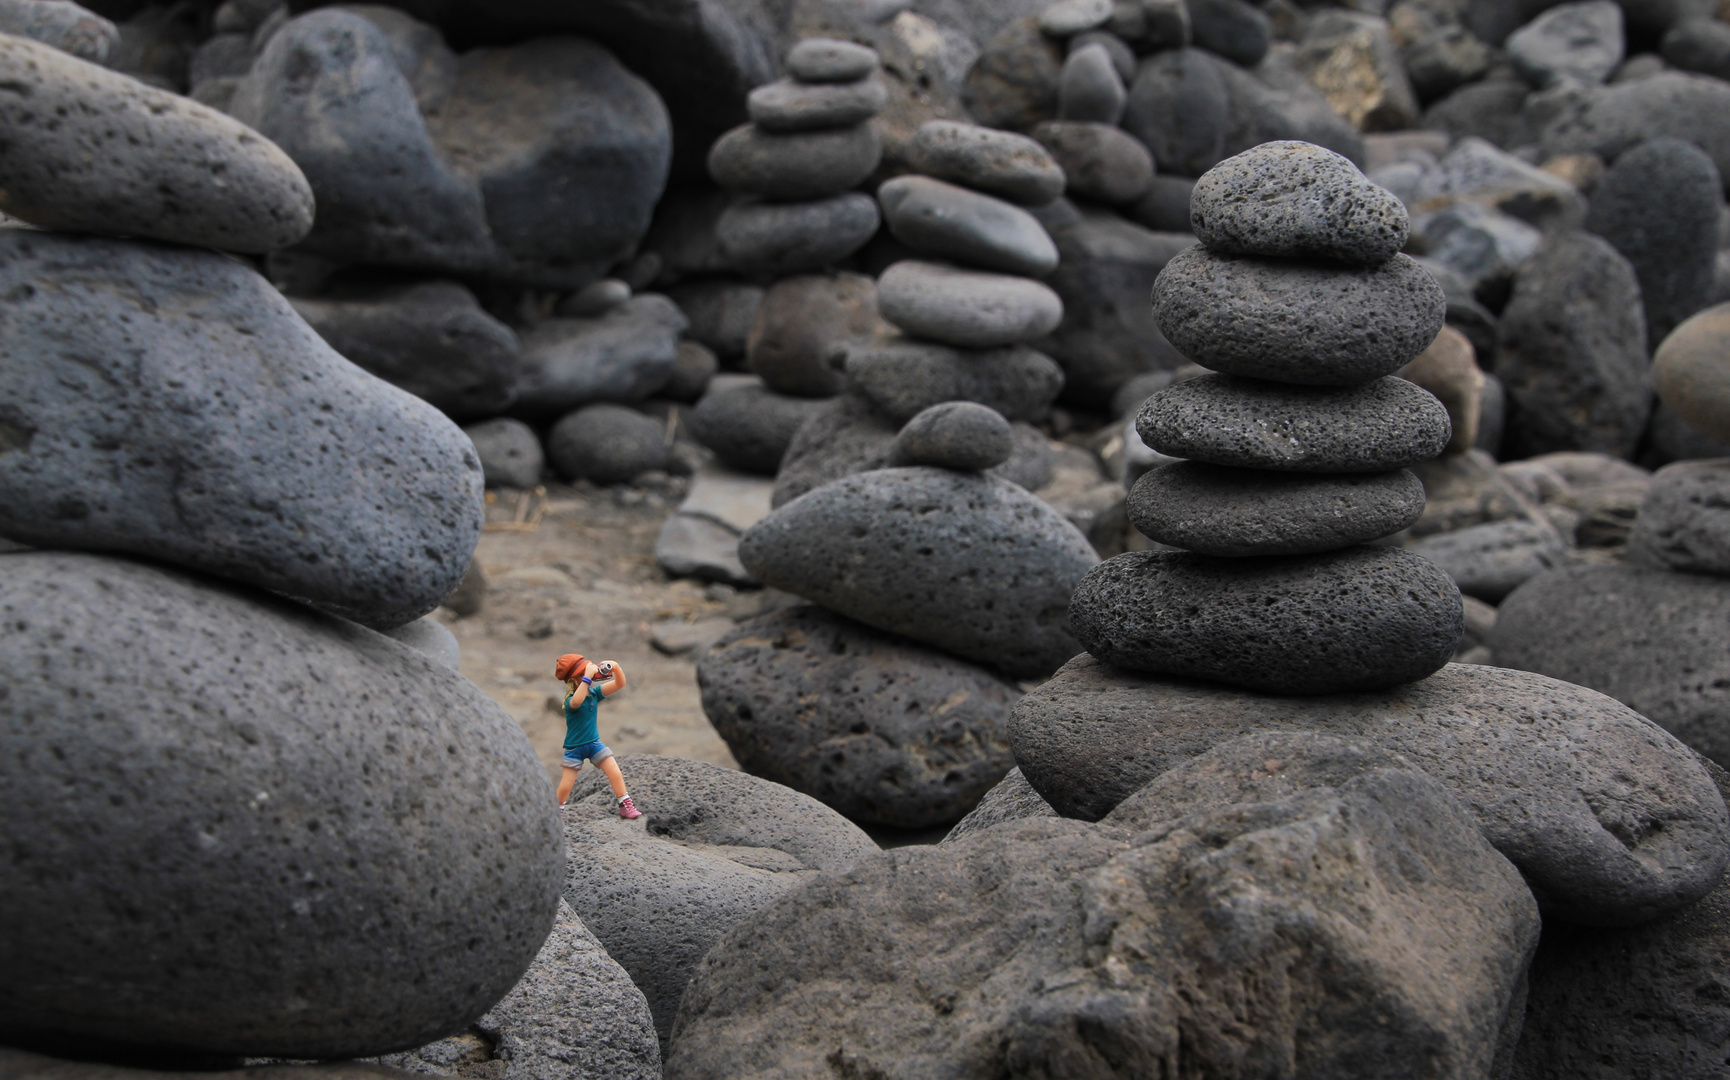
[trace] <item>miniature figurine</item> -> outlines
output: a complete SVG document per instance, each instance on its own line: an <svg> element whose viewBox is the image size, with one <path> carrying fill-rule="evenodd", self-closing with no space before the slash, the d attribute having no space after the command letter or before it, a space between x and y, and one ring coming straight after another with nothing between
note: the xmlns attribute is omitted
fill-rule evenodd
<svg viewBox="0 0 1730 1080"><path fill-rule="evenodd" d="M592 761L605 775L617 800L619 817L631 820L641 816L632 801L613 753L598 737L598 705L605 699L626 686L626 675L615 661L590 662L580 654L566 654L556 662L555 674L567 687L564 709L567 731L563 747L562 774L557 793L558 804L562 807L571 793L584 760Z"/></svg>

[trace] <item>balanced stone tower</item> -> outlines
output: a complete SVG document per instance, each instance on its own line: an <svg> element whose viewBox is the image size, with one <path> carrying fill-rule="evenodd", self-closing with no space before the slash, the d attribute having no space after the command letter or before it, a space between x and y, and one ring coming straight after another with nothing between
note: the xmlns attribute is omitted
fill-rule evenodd
<svg viewBox="0 0 1730 1080"><path fill-rule="evenodd" d="M1449 576L1421 557L1368 543L1412 525L1424 510L1423 486L1405 467L1440 454L1450 438L1449 414L1435 396L1392 374L1423 351L1443 327L1445 293L1419 264L1398 252L1409 234L1406 210L1393 195L1367 181L1348 160L1311 143L1275 141L1240 154L1211 169L1195 186L1190 215L1201 244L1174 258L1156 281L1152 299L1159 328L1184 355L1213 373L1173 386L1149 399L1136 423L1147 445L1182 460L1153 470L1138 480L1127 506L1132 523L1153 540L1178 548L1120 554L1089 573L1072 598L1074 632L1094 656L1120 668L1217 681L1268 693L1315 694L1383 689L1428 676L1447 663L1463 634L1462 600Z"/></svg>

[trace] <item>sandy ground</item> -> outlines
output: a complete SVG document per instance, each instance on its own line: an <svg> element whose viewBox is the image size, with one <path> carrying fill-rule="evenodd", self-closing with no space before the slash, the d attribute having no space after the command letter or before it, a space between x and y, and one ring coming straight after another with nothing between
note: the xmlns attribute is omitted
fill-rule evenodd
<svg viewBox="0 0 1730 1080"><path fill-rule="evenodd" d="M560 700L563 686L551 676L556 657L568 652L620 662L630 684L607 702L600 714L601 739L618 753L645 752L697 759L737 768L737 762L701 712L693 656L667 657L650 646L650 627L659 620L675 617L689 620L725 614L724 603L708 599L703 583L668 580L651 555L660 524L682 498L682 481L676 479L656 490L553 486L542 493L504 491L489 494L488 525L475 554L489 584L481 611L462 619L443 608L438 614L462 645L461 670L516 718L555 779L564 732Z"/></svg>

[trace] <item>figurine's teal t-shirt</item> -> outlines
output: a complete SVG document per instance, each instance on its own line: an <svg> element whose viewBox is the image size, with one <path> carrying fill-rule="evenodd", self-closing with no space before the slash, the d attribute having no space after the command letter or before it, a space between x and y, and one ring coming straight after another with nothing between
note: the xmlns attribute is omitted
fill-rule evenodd
<svg viewBox="0 0 1730 1080"><path fill-rule="evenodd" d="M573 709L569 702L573 695L568 693L565 699L565 717L567 725L567 734L563 745L567 751L599 741L597 717L599 704L603 696L598 686L590 688L582 703Z"/></svg>

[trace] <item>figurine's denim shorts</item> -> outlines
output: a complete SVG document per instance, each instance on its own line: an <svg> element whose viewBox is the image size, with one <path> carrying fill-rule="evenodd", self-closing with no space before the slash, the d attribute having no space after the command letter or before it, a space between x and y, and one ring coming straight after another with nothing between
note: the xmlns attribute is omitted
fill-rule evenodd
<svg viewBox="0 0 1730 1080"><path fill-rule="evenodd" d="M604 743L597 741L571 748L564 748L562 766L574 769L580 769L585 759L592 761L597 765L603 760L615 755Z"/></svg>

